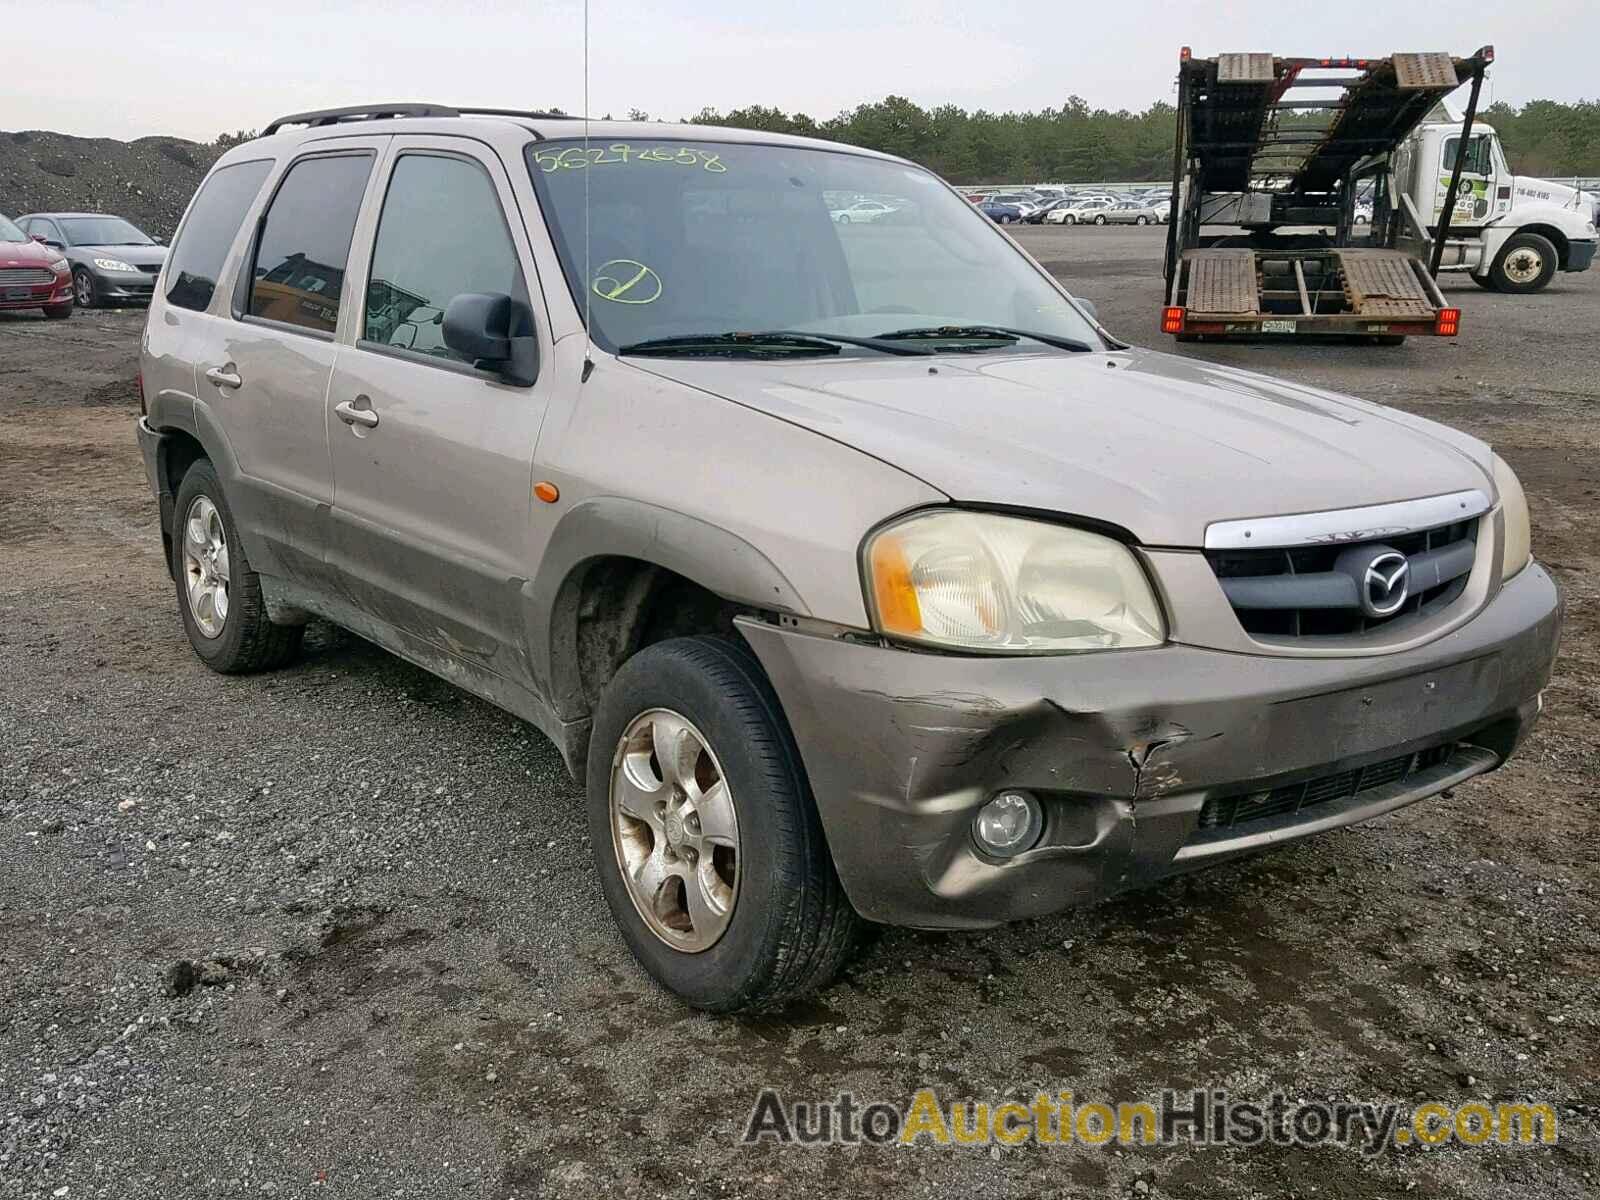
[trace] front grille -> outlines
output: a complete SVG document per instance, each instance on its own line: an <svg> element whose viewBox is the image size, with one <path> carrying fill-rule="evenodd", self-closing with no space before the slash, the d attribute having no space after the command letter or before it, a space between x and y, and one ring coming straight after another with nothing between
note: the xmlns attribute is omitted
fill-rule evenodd
<svg viewBox="0 0 1600 1200"><path fill-rule="evenodd" d="M0 268L0 286L35 286L51 284L57 279L55 273L48 268Z"/></svg>
<svg viewBox="0 0 1600 1200"><path fill-rule="evenodd" d="M1357 635L1443 608L1460 596L1468 581L1480 518L1473 518L1365 543L1340 543L1268 548L1209 550L1204 552L1245 630L1252 635L1286 638ZM1389 616L1369 616L1343 574L1335 571L1336 561L1351 549L1379 551L1380 546L1406 555L1418 586L1409 589L1405 604Z"/></svg>
<svg viewBox="0 0 1600 1200"><path fill-rule="evenodd" d="M1203 830L1219 830L1243 827L1272 818L1302 813L1329 802L1349 799L1388 785L1399 783L1420 772L1439 765L1449 758L1453 746L1449 743L1383 761L1359 769L1326 774L1300 783L1235 795L1209 798L1202 805L1198 827Z"/></svg>

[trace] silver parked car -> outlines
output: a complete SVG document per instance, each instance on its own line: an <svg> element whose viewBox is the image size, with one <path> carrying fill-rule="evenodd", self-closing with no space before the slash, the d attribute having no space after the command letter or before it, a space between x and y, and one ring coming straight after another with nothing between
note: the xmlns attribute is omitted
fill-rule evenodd
<svg viewBox="0 0 1600 1200"><path fill-rule="evenodd" d="M919 166L865 150L761 132L414 106L320 111L282 119L218 159L191 203L157 286L142 341L140 442L189 646L213 670L244 673L288 664L311 617L335 622L529 721L551 738L581 785L598 881L626 942L649 973L692 1005L716 1011L771 1007L825 983L844 962L861 921L971 929L1046 913L1420 801L1503 764L1535 722L1558 639L1558 591L1530 554L1528 508L1515 474L1485 443L1424 419L1305 386L1127 346L959 194ZM904 196L896 223L868 234L835 223L826 196Z"/></svg>
<svg viewBox="0 0 1600 1200"><path fill-rule="evenodd" d="M1072 225L1091 222L1116 202L1105 198L1074 199L1068 204L1054 206L1044 217L1045 223Z"/></svg>
<svg viewBox="0 0 1600 1200"><path fill-rule="evenodd" d="M1160 209L1153 204L1138 200L1118 202L1094 214L1093 222L1097 224L1125 224L1142 226L1161 223L1162 218Z"/></svg>

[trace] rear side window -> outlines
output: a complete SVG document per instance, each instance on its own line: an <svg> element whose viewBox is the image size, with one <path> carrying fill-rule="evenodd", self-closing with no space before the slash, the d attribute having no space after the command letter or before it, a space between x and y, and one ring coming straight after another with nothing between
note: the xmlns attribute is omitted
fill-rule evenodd
<svg viewBox="0 0 1600 1200"><path fill-rule="evenodd" d="M372 162L371 154L318 156L297 161L286 173L266 212L255 255L248 307L249 315L332 335L337 325L340 296L350 246Z"/></svg>
<svg viewBox="0 0 1600 1200"><path fill-rule="evenodd" d="M442 342L443 311L454 297L465 293L504 293L527 303L516 251L491 179L477 163L450 156L406 154L395 165L384 202L372 258L363 341L454 361L466 361Z"/></svg>
<svg viewBox="0 0 1600 1200"><path fill-rule="evenodd" d="M213 172L203 184L170 256L167 300L174 305L198 311L209 307L226 254L273 163L269 159L232 164Z"/></svg>

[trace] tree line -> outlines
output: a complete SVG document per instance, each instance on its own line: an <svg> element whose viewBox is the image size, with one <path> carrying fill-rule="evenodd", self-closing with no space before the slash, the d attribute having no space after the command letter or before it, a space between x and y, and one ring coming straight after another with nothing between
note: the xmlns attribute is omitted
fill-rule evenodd
<svg viewBox="0 0 1600 1200"><path fill-rule="evenodd" d="M1161 101L1138 113L1091 108L1081 97L1071 96L1061 108L1027 112L968 111L952 104L925 108L901 96L891 95L820 121L806 114L758 105L723 112L707 107L688 122L820 137L889 153L923 164L955 184L1030 182L1165 181L1170 179L1175 131L1175 108ZM1513 171L1539 177L1600 176L1600 101L1560 102L1536 99L1519 107L1498 101L1482 113L1500 134ZM254 135L239 131L220 136L215 144L224 149ZM626 114L630 120L650 120L648 113L635 109Z"/></svg>
<svg viewBox="0 0 1600 1200"><path fill-rule="evenodd" d="M1081 97L1071 96L1061 108L1029 112L969 112L951 104L926 109L905 98L892 95L819 122L807 115L758 105L726 112L705 108L690 122L810 135L887 152L919 162L957 184L1025 182L1167 181L1171 176L1175 128L1175 106L1159 101L1141 112L1094 110ZM1541 177L1600 176L1600 100L1566 103L1536 99L1519 107L1499 101L1480 113L1500 134L1513 171Z"/></svg>

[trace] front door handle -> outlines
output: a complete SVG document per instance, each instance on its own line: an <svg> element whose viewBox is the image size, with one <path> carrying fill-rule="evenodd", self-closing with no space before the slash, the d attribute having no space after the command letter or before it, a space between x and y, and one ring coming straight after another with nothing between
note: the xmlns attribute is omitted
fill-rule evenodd
<svg viewBox="0 0 1600 1200"><path fill-rule="evenodd" d="M236 373L234 364L230 362L223 367L214 367L206 370L205 375L208 380L217 386L231 389L236 389L242 386L242 378Z"/></svg>
<svg viewBox="0 0 1600 1200"><path fill-rule="evenodd" d="M369 428L376 427L379 423L379 414L370 407L370 399L364 395L357 397L355 402L347 401L337 404L334 411L342 421L351 426L359 425Z"/></svg>

